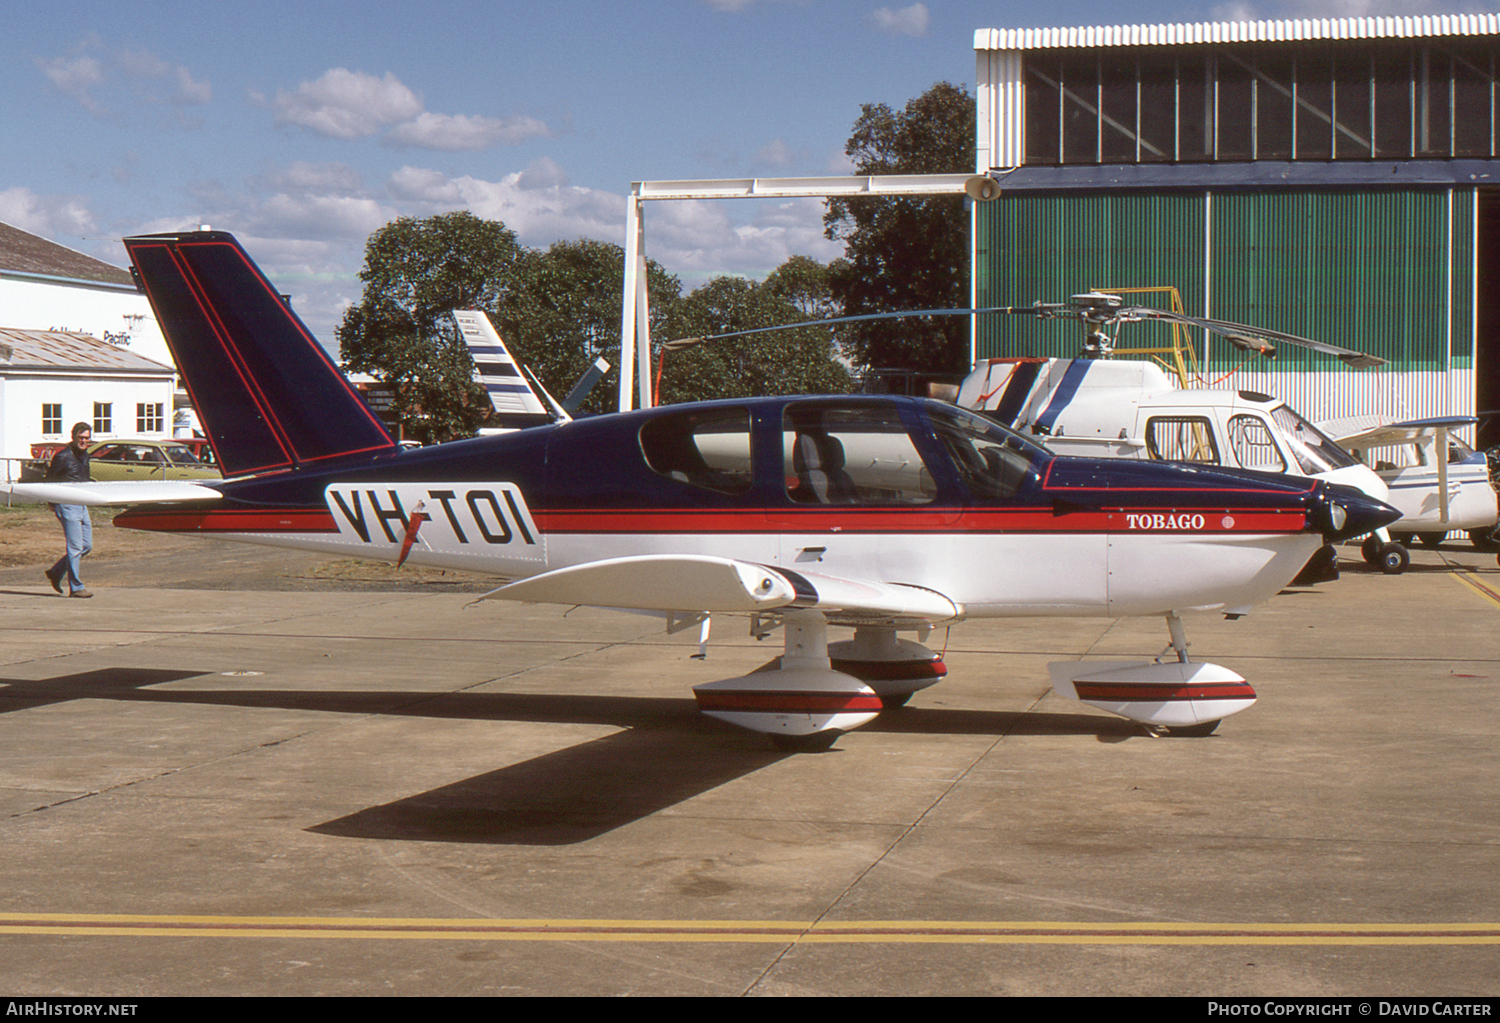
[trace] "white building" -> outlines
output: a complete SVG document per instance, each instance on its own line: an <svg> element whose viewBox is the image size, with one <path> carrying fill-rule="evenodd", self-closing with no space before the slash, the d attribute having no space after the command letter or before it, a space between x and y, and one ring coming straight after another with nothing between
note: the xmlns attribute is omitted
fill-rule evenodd
<svg viewBox="0 0 1500 1023"><path fill-rule="evenodd" d="M0 458L26 459L35 443L66 443L73 423L89 422L96 439L116 437L169 437L172 431L175 374L171 356L148 302L126 270L0 222ZM7 475L17 472L18 462L7 462Z"/></svg>
<svg viewBox="0 0 1500 1023"><path fill-rule="evenodd" d="M33 443L66 444L74 423L89 423L96 440L123 437L168 438L171 434L175 372L173 368L81 333L0 329L0 456L9 460L29 458ZM18 462L6 462L12 477L18 472Z"/></svg>
<svg viewBox="0 0 1500 1023"><path fill-rule="evenodd" d="M57 331L88 334L130 352L169 366L174 363L145 295L137 291L130 272L7 224L0 223L0 325L26 330Z"/></svg>

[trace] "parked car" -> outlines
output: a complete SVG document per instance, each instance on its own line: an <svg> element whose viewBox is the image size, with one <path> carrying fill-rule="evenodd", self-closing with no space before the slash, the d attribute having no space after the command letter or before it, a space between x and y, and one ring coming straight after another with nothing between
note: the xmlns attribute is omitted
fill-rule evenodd
<svg viewBox="0 0 1500 1023"><path fill-rule="evenodd" d="M216 479L222 476L217 468L203 463L187 443L171 440L126 439L97 442L90 447L90 463L92 479L100 481L142 479Z"/></svg>

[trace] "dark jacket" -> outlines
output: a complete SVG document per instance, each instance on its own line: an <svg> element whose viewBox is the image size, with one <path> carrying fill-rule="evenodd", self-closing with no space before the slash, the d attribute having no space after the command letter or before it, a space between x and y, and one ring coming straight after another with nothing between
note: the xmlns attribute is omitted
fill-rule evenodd
<svg viewBox="0 0 1500 1023"><path fill-rule="evenodd" d="M45 480L63 482L90 482L90 467L89 469L90 455L86 450L80 455L71 443L53 456L46 474Z"/></svg>

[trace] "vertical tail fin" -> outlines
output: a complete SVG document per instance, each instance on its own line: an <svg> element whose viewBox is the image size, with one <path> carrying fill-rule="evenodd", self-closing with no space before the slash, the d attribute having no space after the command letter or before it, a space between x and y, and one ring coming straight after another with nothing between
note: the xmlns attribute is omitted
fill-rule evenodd
<svg viewBox="0 0 1500 1023"><path fill-rule="evenodd" d="M233 236L223 232L204 231L125 238L125 246L226 476L278 471L351 455L392 449L395 441Z"/></svg>
<svg viewBox="0 0 1500 1023"><path fill-rule="evenodd" d="M548 410L520 366L512 356L485 313L477 310L460 310L453 313L475 365L478 381L485 389L502 424L507 427L522 427L550 423L558 419L565 421L572 418L553 402L555 413Z"/></svg>

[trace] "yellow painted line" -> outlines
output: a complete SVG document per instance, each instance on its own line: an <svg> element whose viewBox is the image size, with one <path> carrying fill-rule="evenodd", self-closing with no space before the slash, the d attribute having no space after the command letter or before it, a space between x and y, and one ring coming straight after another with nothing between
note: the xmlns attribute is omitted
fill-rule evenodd
<svg viewBox="0 0 1500 1023"><path fill-rule="evenodd" d="M1481 597L1497 607L1500 607L1500 591L1479 580L1472 572L1453 572L1451 577Z"/></svg>
<svg viewBox="0 0 1500 1023"><path fill-rule="evenodd" d="M1142 945L1500 945L1500 923L1353 924L881 921L824 922L766 921L560 919L307 918L84 914L0 914L0 935L76 935L150 937L211 937L551 941L802 943L904 943Z"/></svg>

